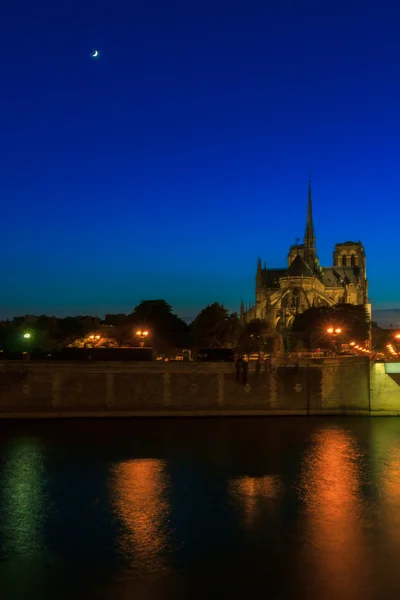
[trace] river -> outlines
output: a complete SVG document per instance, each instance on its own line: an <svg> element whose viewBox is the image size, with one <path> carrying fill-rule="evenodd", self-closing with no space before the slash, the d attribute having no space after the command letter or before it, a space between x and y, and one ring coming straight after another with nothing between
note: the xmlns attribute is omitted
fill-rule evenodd
<svg viewBox="0 0 400 600"><path fill-rule="evenodd" d="M0 421L0 595L8 600L92 598L102 600L206 598L342 599L347 600L400 598L400 418L263 418L195 419L70 420L58 421Z"/></svg>

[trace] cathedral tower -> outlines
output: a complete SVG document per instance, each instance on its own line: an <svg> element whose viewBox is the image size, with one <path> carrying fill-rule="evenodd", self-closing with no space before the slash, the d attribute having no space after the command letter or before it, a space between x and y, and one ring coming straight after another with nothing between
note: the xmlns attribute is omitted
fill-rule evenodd
<svg viewBox="0 0 400 600"><path fill-rule="evenodd" d="M353 242L350 241L335 245L333 256L334 267L359 267L362 276L366 278L366 256L364 248L361 242Z"/></svg>
<svg viewBox="0 0 400 600"><path fill-rule="evenodd" d="M345 296L345 301L355 304L368 304L368 283L366 271L366 254L363 246L361 242L353 242L349 241L340 244L336 244L333 255L334 268L339 269L339 272L344 274L344 278L348 281L347 288L347 292ZM351 282L356 276L358 285L354 287Z"/></svg>

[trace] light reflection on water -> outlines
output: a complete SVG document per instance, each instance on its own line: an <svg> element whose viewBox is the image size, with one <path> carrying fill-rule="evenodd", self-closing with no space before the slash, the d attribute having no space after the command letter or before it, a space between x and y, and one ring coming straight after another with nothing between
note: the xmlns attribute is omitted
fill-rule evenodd
<svg viewBox="0 0 400 600"><path fill-rule="evenodd" d="M14 555L31 556L43 551L43 526L45 518L45 497L43 477L44 473L44 464L43 447L36 439L27 439L16 440L10 445L7 459L2 466L0 495L2 508L2 513L0 521L1 551L1 556L5 557Z"/></svg>
<svg viewBox="0 0 400 600"><path fill-rule="evenodd" d="M368 582L372 566L369 561L368 541L365 523L369 507L362 495L363 468L365 456L360 450L355 437L345 430L337 427L327 427L315 433L305 454L302 466L299 491L299 495L305 504L304 520L302 527L305 538L308 542L306 557L315 573L315 577L326 590L324 597L353 599L370 597L372 590L372 582ZM354 573L359 573L362 565L362 577L355 577Z"/></svg>
<svg viewBox="0 0 400 600"><path fill-rule="evenodd" d="M96 597L102 599L186 598L262 596L290 599L389 600L400 597L400 420L378 419L327 420L319 419L238 419L213 421L200 419L196 421L149 421L31 424L6 426L0 422L0 594L6 598L46 598Z"/></svg>
<svg viewBox="0 0 400 600"><path fill-rule="evenodd" d="M229 490L234 503L243 509L243 527L251 527L255 524L257 519L266 508L272 510L275 502L283 492L283 485L278 475L265 475L267 476L255 477L244 476L229 482Z"/></svg>
<svg viewBox="0 0 400 600"><path fill-rule="evenodd" d="M121 521L121 526L118 532L118 543L120 552L138 562L141 569L155 571L165 567L164 557L168 549L168 520L170 508L166 494L169 487L168 475L165 471L165 461L153 459L132 459L119 464L113 468L110 492L116 516Z"/></svg>

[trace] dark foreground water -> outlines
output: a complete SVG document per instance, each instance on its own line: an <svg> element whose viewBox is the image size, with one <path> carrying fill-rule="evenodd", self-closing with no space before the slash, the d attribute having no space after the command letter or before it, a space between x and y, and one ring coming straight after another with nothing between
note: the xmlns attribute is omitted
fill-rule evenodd
<svg viewBox="0 0 400 600"><path fill-rule="evenodd" d="M0 597L8 599L132 599L229 598L342 599L347 600L400 598L400 419L258 419L250 419L0 422Z"/></svg>

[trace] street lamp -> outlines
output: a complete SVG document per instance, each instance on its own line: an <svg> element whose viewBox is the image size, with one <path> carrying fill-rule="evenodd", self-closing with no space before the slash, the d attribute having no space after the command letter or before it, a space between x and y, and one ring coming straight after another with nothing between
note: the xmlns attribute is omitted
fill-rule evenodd
<svg viewBox="0 0 400 600"><path fill-rule="evenodd" d="M327 329L327 333L331 335L331 341L334 353L337 352L337 340L335 339L342 331L343 330L339 327L330 327Z"/></svg>
<svg viewBox="0 0 400 600"><path fill-rule="evenodd" d="M149 332L146 330L138 330L137 332L136 330L136 335L139 337L140 341L140 346L143 347L145 338L148 336Z"/></svg>
<svg viewBox="0 0 400 600"><path fill-rule="evenodd" d="M25 341L26 351L23 353L28 361L30 359L29 350L29 343L31 336L32 335L28 332L27 332L23 334L23 337Z"/></svg>
<svg viewBox="0 0 400 600"><path fill-rule="evenodd" d="M327 329L327 333L328 333L335 336L341 333L342 329L340 328L335 328L331 327Z"/></svg>

